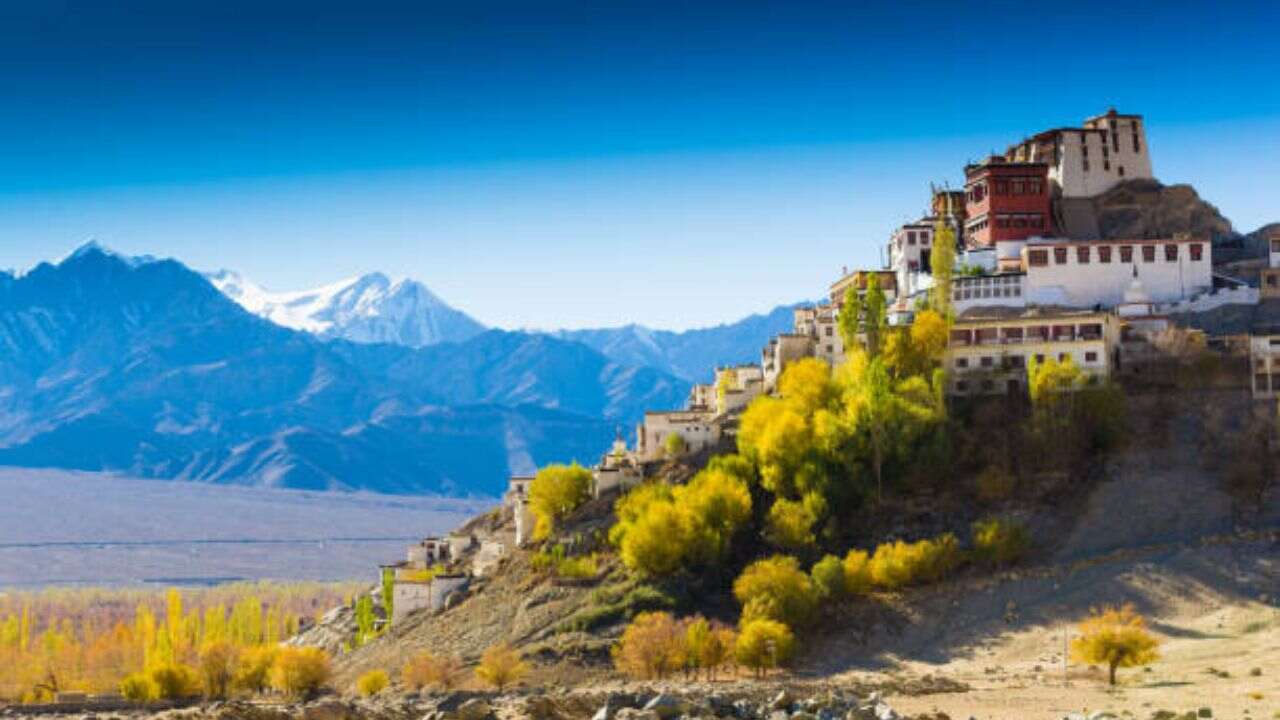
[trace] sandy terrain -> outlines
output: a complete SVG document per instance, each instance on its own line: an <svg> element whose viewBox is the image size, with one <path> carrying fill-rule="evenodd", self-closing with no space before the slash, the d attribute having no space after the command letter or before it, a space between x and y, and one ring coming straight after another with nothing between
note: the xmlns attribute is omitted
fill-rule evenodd
<svg viewBox="0 0 1280 720"><path fill-rule="evenodd" d="M1009 719L1061 718L1067 712L1107 710L1146 719L1157 709L1183 711L1209 706L1217 718L1280 718L1280 540L1274 534L1240 542L1169 546L1118 554L1056 569L1006 574L999 579L956 584L916 598L862 642L832 642L815 655L826 661L812 670L837 669L834 679L875 681L880 672L908 675L938 675L962 681L973 689L968 693L890 698L894 708L910 713L943 710L954 718ZM1103 671L1070 664L1063 676L1063 638L1094 603L1134 603L1163 641L1161 660L1149 668L1121 670L1117 689L1108 689Z"/></svg>

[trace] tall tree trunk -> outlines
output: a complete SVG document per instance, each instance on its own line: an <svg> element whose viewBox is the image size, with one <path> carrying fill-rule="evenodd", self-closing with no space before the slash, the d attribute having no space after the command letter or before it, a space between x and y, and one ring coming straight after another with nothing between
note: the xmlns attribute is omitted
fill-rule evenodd
<svg viewBox="0 0 1280 720"><path fill-rule="evenodd" d="M1109 679L1110 685L1114 686L1116 683L1116 674L1118 663L1112 661L1109 668Z"/></svg>

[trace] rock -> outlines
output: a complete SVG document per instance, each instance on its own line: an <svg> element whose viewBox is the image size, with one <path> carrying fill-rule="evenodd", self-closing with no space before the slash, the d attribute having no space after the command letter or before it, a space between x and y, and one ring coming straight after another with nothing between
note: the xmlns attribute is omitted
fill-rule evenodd
<svg viewBox="0 0 1280 720"><path fill-rule="evenodd" d="M1096 711L1087 715L1087 720L1118 720L1118 717L1113 713L1106 711Z"/></svg>
<svg viewBox="0 0 1280 720"><path fill-rule="evenodd" d="M683 714L687 708L687 704L678 698L664 693L654 697L644 705L644 710L651 711L664 720Z"/></svg>
<svg viewBox="0 0 1280 720"><path fill-rule="evenodd" d="M888 705L882 702L875 705L874 714L877 720L899 720L900 715Z"/></svg>
<svg viewBox="0 0 1280 720"><path fill-rule="evenodd" d="M478 698L472 698L459 705L455 714L458 720L485 720L493 716L493 708L485 701Z"/></svg>
<svg viewBox="0 0 1280 720"><path fill-rule="evenodd" d="M325 699L303 706L300 713L301 720L347 720L354 717L350 707L345 703L336 699Z"/></svg>
<svg viewBox="0 0 1280 720"><path fill-rule="evenodd" d="M770 701L770 707L775 710L789 710L795 702L794 698L787 690L783 689Z"/></svg>
<svg viewBox="0 0 1280 720"><path fill-rule="evenodd" d="M768 716L768 720L790 720L790 715L784 710L772 710Z"/></svg>
<svg viewBox="0 0 1280 720"><path fill-rule="evenodd" d="M807 711L801 711L793 712L790 717L790 720L818 720L817 716Z"/></svg>
<svg viewBox="0 0 1280 720"><path fill-rule="evenodd" d="M615 720L661 720L661 716L655 711L646 709L626 708L622 708L615 714Z"/></svg>

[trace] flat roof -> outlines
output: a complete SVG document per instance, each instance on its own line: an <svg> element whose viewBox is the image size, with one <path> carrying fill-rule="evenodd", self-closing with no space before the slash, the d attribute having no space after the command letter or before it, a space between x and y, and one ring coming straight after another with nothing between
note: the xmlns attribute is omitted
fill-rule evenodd
<svg viewBox="0 0 1280 720"><path fill-rule="evenodd" d="M1040 319L1049 320L1057 318L1076 318L1111 315L1108 311L1102 310L1072 308L1063 306L1032 306L1028 307L1012 306L984 306L966 309L955 318L957 323L999 320L1031 320Z"/></svg>

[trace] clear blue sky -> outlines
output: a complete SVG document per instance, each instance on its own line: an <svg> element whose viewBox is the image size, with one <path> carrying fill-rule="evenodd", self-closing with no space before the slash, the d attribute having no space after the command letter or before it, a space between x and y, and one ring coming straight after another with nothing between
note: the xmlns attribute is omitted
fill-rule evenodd
<svg viewBox="0 0 1280 720"><path fill-rule="evenodd" d="M1110 106L1146 114L1156 173L1165 182L1191 182L1245 231L1280 218L1280 47L1277 3L1060 3L997 2L888 4L778 2L443 3L47 2L0 8L0 267L25 268L94 238L125 252L175 256L198 269L235 268L272 289L301 288L372 270L413 276L486 323L509 327L596 326L635 321L672 329L714 323L821 293L843 266L873 263L893 225L920 213L931 181L959 184L962 164L1040 129L1077 122Z"/></svg>

